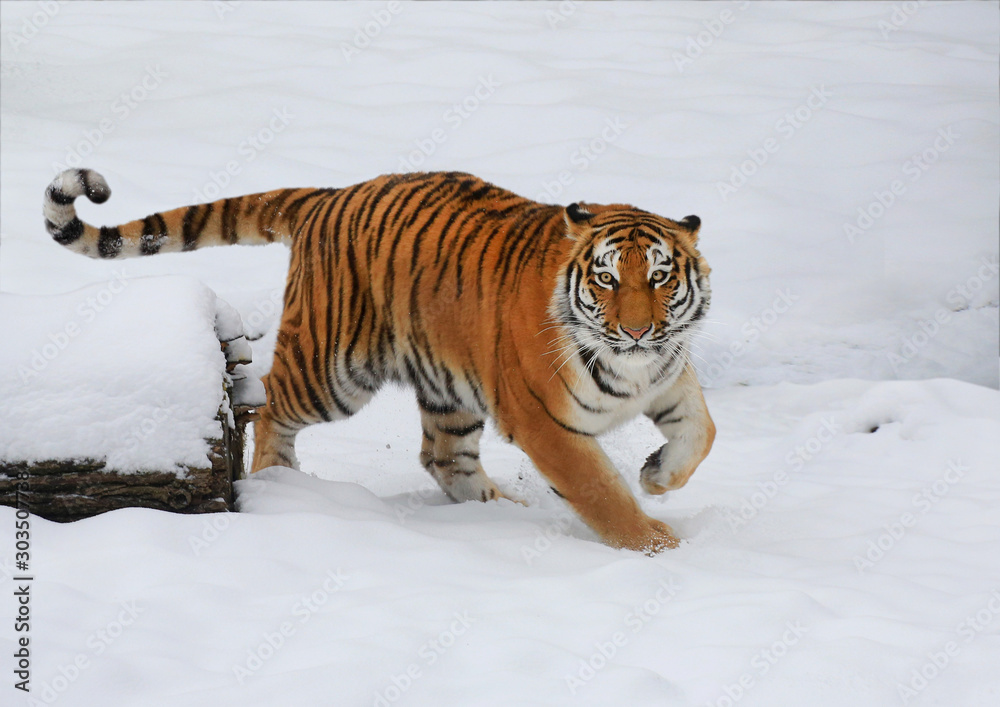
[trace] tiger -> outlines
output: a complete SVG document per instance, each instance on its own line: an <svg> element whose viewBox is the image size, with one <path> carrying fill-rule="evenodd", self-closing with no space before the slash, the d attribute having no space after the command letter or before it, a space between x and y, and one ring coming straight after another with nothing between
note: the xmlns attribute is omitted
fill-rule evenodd
<svg viewBox="0 0 1000 707"><path fill-rule="evenodd" d="M716 431L689 355L691 340L710 303L709 267L697 248L701 219L694 215L676 221L624 204L574 203L564 206L536 202L462 172L421 172L385 175L344 188L286 188L178 208L112 227L94 227L78 219L73 201L81 195L101 204L111 196L107 181L93 170L73 169L62 172L46 189L43 208L47 231L58 244L92 258L116 259L221 245L286 243L290 260L272 366L263 379L267 400L255 422L252 472L274 466L298 468L294 438L306 426L351 417L388 381L414 388L423 430L419 461L452 501L507 499L481 466L479 444L488 417L505 440L523 449L549 486L609 546L654 554L680 543L671 526L646 514L595 438L644 413L667 440L649 455L639 473L642 490L655 495L684 486L712 448Z"/></svg>

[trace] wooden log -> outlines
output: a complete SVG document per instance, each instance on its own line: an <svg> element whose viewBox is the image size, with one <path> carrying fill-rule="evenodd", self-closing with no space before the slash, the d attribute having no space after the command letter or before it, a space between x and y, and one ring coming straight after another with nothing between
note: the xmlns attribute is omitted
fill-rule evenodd
<svg viewBox="0 0 1000 707"><path fill-rule="evenodd" d="M243 476L244 422L237 415L235 428L229 425L232 413L223 406L218 416L223 432L221 439L210 440L209 465L201 468L185 467L182 472L142 471L127 474L106 470L104 462L90 459L8 463L0 462L0 504L23 508L41 517L60 522L77 520L120 508L139 507L186 513L218 512L234 509L233 482Z"/></svg>
<svg viewBox="0 0 1000 707"><path fill-rule="evenodd" d="M60 522L71 521L126 507L139 507L186 513L218 512L234 509L234 482L245 476L243 461L246 423L256 418L256 408L263 400L259 381L251 381L237 366L250 362L250 349L244 337L219 342L227 362L223 384L225 391L224 402L217 415L222 431L221 438L209 440L208 466L202 467L185 467L182 471L144 470L128 473L106 470L104 461L91 459L47 460L34 462L0 461L0 505L24 508L41 517Z"/></svg>

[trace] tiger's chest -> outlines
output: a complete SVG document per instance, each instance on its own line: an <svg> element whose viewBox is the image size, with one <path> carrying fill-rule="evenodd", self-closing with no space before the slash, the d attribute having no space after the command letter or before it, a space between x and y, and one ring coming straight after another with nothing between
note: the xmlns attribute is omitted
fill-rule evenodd
<svg viewBox="0 0 1000 707"><path fill-rule="evenodd" d="M683 359L655 361L646 366L636 367L615 366L614 362L606 360L587 360L579 358L557 372L566 400L567 418L575 428L593 434L599 434L618 426L642 414L650 408L651 403L673 385L683 369Z"/></svg>

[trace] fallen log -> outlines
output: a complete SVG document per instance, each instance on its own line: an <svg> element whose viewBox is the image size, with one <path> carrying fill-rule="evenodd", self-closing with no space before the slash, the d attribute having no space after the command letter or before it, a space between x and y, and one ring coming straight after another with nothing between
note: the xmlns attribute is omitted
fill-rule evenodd
<svg viewBox="0 0 1000 707"><path fill-rule="evenodd" d="M245 426L255 415L255 409L264 403L263 385L246 371L251 360L251 349L244 336L238 313L222 300L216 300L215 329L225 364L216 364L223 392L214 425L206 414L204 425L218 429L217 435L203 441L207 450L204 463L176 463L165 468L109 468L106 458L62 453L61 458L40 459L37 450L28 461L8 454L0 455L0 505L17 507L53 521L73 521L120 508L137 507L184 513L201 513L234 510L234 482L244 477ZM141 444L145 438L137 429L132 436L111 445L109 452L128 443ZM61 423L52 425L52 435L62 434ZM17 391L27 400L33 400L23 387ZM6 448L15 448L17 440L11 437ZM52 409L53 418L62 414L63 410ZM126 341L120 350L129 352Z"/></svg>

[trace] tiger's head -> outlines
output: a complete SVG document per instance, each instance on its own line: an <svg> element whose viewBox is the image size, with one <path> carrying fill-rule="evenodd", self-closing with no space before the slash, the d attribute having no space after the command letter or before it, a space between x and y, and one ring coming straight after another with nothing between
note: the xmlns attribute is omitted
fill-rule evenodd
<svg viewBox="0 0 1000 707"><path fill-rule="evenodd" d="M683 351L693 326L705 316L710 301L709 268L696 248L700 219L693 215L676 222L626 205L596 205L572 204L565 209L566 236L574 241L572 256L562 274L554 300L554 313L571 332L580 345L609 357L622 367L646 366L668 356L672 358Z"/></svg>

